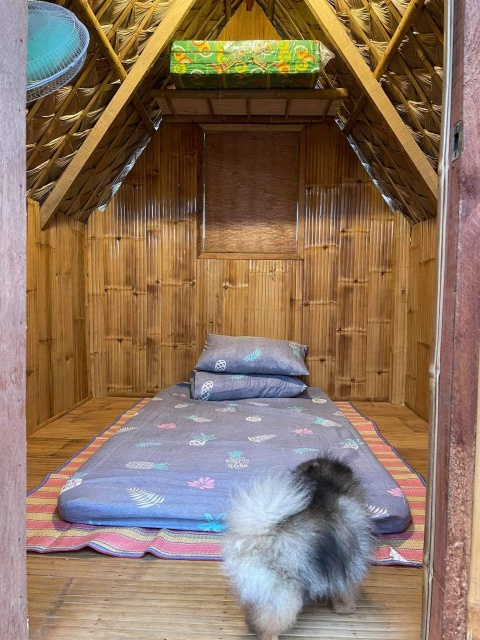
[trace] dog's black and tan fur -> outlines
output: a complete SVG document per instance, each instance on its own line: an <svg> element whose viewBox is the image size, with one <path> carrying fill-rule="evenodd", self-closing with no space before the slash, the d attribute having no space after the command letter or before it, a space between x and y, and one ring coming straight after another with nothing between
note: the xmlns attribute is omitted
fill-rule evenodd
<svg viewBox="0 0 480 640"><path fill-rule="evenodd" d="M244 608L250 629L262 640L276 640L277 636L292 626L304 603L328 598L337 613L353 613L359 585L367 573L373 540L371 520L365 508L360 486L351 469L341 462L325 458L317 458L302 464L289 474L270 475L253 483L249 490L237 492L227 519L228 527L224 544L224 570Z"/></svg>

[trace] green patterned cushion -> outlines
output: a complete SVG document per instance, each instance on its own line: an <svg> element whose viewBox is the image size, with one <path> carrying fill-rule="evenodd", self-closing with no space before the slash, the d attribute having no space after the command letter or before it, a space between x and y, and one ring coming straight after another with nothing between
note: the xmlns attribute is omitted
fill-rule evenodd
<svg viewBox="0 0 480 640"><path fill-rule="evenodd" d="M263 88L314 87L320 70L334 55L319 41L297 40L253 40L251 41L177 41L172 43L170 63L170 70L177 85L182 88Z"/></svg>

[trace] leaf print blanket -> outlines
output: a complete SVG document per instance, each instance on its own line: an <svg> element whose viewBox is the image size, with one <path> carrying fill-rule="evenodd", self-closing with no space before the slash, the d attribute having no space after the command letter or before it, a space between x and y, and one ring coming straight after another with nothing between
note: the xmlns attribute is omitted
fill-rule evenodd
<svg viewBox="0 0 480 640"><path fill-rule="evenodd" d="M65 521L87 524L132 526L204 531L222 531L231 493L236 487L248 485L252 477L270 470L292 469L300 463L318 455L331 455L349 464L363 483L370 513L380 533L396 533L404 530L410 522L410 510L399 486L370 450L357 431L322 390L311 386L296 398L258 398L233 401L204 401L191 399L188 383L179 383L160 392L97 450L64 486L58 500L58 512Z"/></svg>

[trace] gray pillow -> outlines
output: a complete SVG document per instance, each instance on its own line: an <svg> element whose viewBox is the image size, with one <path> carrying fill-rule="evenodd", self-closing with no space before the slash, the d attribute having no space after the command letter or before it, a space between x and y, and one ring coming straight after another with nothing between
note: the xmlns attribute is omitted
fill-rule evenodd
<svg viewBox="0 0 480 640"><path fill-rule="evenodd" d="M217 373L202 371L193 371L190 379L191 385L191 397L198 400L209 400L213 401L228 400L236 400L250 398L295 397L304 391L308 387L299 378L287 376L231 374Z"/></svg>
<svg viewBox="0 0 480 640"><path fill-rule="evenodd" d="M249 374L268 374L293 376L308 375L308 370L305 365L304 358L307 351L307 346L291 341L246 336L236 337L213 334L208 334L205 342L204 349L194 369L222 373Z"/></svg>

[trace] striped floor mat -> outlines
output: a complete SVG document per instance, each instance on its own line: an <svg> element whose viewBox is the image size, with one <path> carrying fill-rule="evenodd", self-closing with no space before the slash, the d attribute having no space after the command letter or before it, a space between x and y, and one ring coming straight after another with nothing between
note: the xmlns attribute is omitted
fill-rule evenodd
<svg viewBox="0 0 480 640"><path fill-rule="evenodd" d="M121 557L141 557L147 553L163 558L177 559L220 560L221 533L194 532L70 524L62 520L56 511L57 498L64 483L87 459L135 413L148 402L146 398L123 414L120 418L54 473L48 475L42 483L30 493L27 499L27 550L41 553L72 551L88 547L105 554ZM409 501L413 521L405 532L380 536L373 564L386 565L403 565L420 567L422 563L425 511L425 487L422 478L411 469L379 433L375 424L363 416L349 402L337 402L338 407L356 428L379 460L401 486L398 498Z"/></svg>

